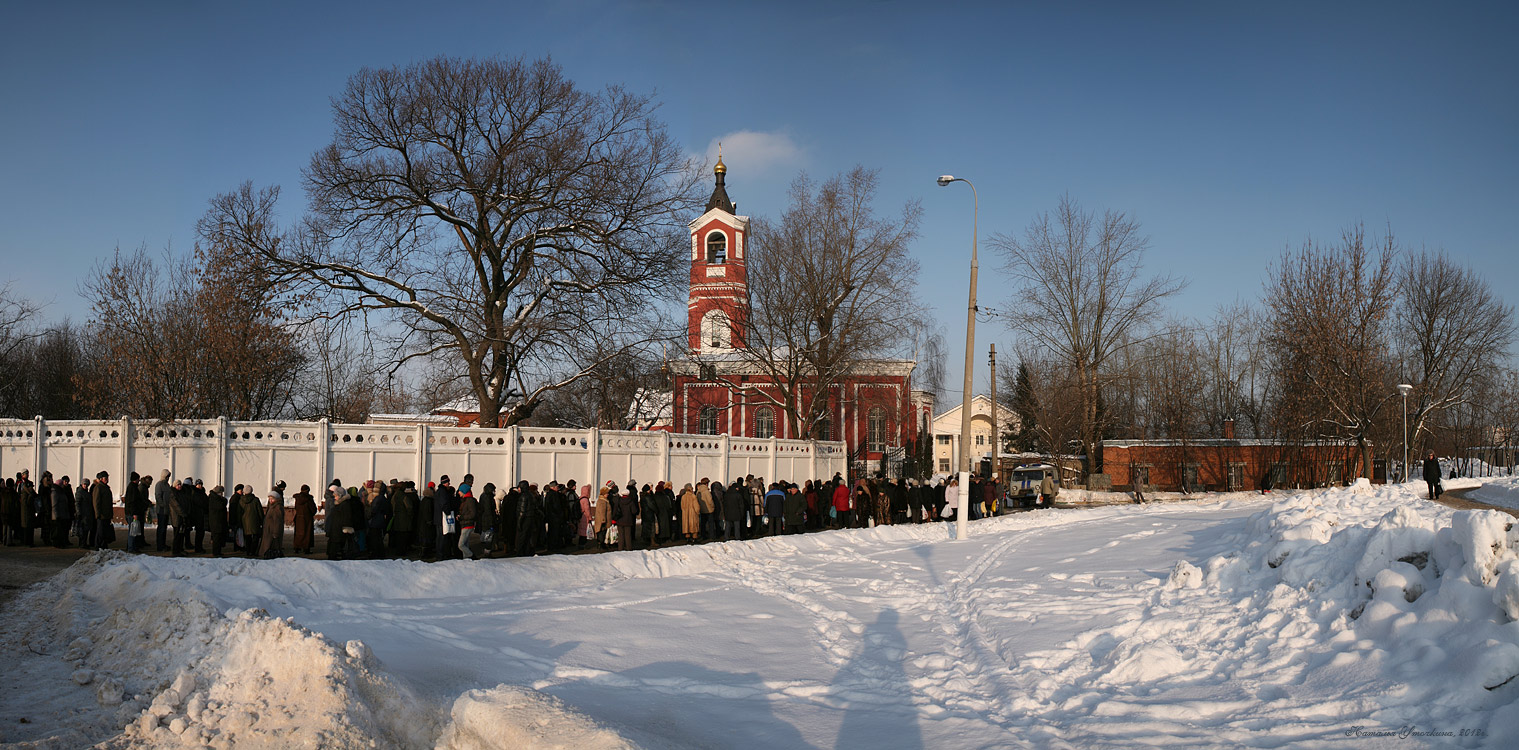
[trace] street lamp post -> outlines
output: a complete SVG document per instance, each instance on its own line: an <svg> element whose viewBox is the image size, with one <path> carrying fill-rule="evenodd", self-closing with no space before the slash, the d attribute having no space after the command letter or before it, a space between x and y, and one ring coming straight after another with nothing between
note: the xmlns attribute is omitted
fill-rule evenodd
<svg viewBox="0 0 1519 750"><path fill-rule="evenodd" d="M966 332L964 380L962 395L959 474L959 486L957 506L956 540L967 540L967 522L970 485L970 441L973 380L975 318L977 303L978 254L977 247L979 205L978 193L970 180L942 174L937 180L937 185L946 186L954 182L963 182L971 187L973 194L973 230Z"/></svg>
<svg viewBox="0 0 1519 750"><path fill-rule="evenodd" d="M1396 386L1402 396L1403 404L1403 413L1402 417L1403 425L1402 431L1403 435L1403 466L1402 470L1403 474L1402 480L1406 483L1409 479L1409 463L1408 446L1407 423L1407 399L1414 387L1409 384L1400 384Z"/></svg>

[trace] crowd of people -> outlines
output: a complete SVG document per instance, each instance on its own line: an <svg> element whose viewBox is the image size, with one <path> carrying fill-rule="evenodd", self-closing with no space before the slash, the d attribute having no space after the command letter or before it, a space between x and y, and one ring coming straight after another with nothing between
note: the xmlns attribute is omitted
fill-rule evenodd
<svg viewBox="0 0 1519 750"><path fill-rule="evenodd" d="M320 521L328 559L415 557L425 560L518 556L588 550L641 549L837 529L955 519L956 478L937 483L869 478L769 482L751 475L724 482L705 478L694 484L607 482L599 488L552 480L541 487L524 480L502 492L491 482L477 487L474 475L465 475L456 487L446 474L419 489L413 480L369 481L350 486L334 478L319 503L305 484L286 501L286 485L281 480L261 498L251 486L235 485L230 493L193 478L174 480L166 469L156 478L132 473L121 496L128 553L150 550L180 556L200 554L270 558L284 555L287 525L294 554L312 554ZM8 545L50 544L103 550L116 544L115 497L106 471L74 488L69 479L44 472L35 486L25 470L0 486L0 537ZM1002 513L1003 487L975 476L970 489L969 519Z"/></svg>

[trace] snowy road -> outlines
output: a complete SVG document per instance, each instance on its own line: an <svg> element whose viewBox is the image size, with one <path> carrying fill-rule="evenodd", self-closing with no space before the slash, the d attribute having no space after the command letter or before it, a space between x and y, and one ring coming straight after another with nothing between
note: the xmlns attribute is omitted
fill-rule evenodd
<svg viewBox="0 0 1519 750"><path fill-rule="evenodd" d="M946 526L833 533L651 554L702 563L694 572L653 577L613 575L564 588L460 596L471 587L440 585L442 595L383 600L325 595L313 600L283 587L289 606L251 601L339 640L360 639L394 672L443 702L468 689L513 682L541 689L653 746L846 747L872 748L1049 746L1065 739L1080 747L1115 730L1119 741L1140 704L1116 704L1112 688L1081 691L1041 689L1049 667L1071 657L1056 650L1080 634L1140 618L1178 559L1203 560L1238 544L1240 523L1262 504L1239 502L1202 508L1179 505L1034 513L976 523L971 541L952 542ZM525 566L521 560L433 565L429 578L502 566ZM1126 668L1174 670L1140 653ZM1196 705L1165 718L1196 720ZM1168 721L1150 732L1180 731ZM544 571L545 586L556 584L554 571Z"/></svg>

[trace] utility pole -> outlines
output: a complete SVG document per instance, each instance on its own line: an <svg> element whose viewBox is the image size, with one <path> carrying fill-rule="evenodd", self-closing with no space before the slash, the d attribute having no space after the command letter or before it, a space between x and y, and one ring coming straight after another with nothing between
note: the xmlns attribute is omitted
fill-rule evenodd
<svg viewBox="0 0 1519 750"><path fill-rule="evenodd" d="M994 477L1000 478L1000 435L998 414L996 356L995 344L991 343L989 357L990 365L990 385L992 433L993 446L992 451L992 473Z"/></svg>

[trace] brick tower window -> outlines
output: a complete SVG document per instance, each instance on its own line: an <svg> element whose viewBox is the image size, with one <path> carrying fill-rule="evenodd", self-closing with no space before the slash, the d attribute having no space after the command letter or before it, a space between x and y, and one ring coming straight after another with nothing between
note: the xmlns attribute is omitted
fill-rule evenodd
<svg viewBox="0 0 1519 750"><path fill-rule="evenodd" d="M769 407L763 407L756 411L754 437L759 438L772 438L775 434L775 424L774 411Z"/></svg>
<svg viewBox="0 0 1519 750"><path fill-rule="evenodd" d="M726 262L727 252L727 244L726 235L719 231L714 231L707 236L707 263L712 264L721 264Z"/></svg>

